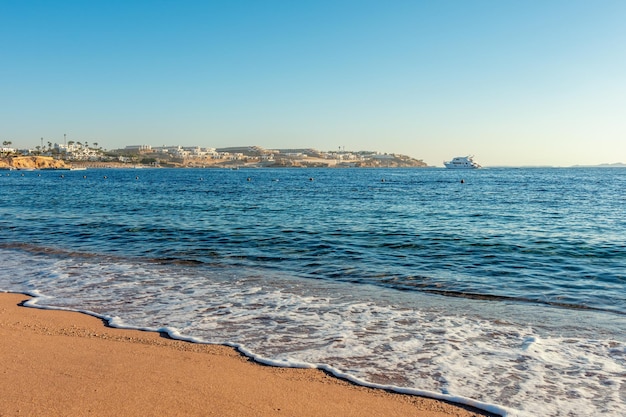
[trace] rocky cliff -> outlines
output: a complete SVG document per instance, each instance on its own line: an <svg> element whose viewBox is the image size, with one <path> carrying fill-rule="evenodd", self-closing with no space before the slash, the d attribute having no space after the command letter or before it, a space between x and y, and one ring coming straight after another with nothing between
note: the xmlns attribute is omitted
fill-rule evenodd
<svg viewBox="0 0 626 417"><path fill-rule="evenodd" d="M33 156L29 156L25 157L14 157L0 158L0 169L66 169L71 167L64 162L65 161L56 160L51 157Z"/></svg>

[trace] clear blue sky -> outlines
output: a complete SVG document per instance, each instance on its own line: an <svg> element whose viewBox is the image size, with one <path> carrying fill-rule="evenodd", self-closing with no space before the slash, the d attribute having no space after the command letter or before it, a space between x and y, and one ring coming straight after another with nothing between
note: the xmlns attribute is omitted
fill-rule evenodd
<svg viewBox="0 0 626 417"><path fill-rule="evenodd" d="M322 150L372 150L408 154L435 166L457 155L473 154L482 165L567 165L626 161L626 0L562 0L304 1L131 1L0 0L0 140L10 140L17 147L33 147L47 141L63 143L63 133L71 140L94 142L109 149L131 144L223 146L256 145L268 148L312 147Z"/></svg>

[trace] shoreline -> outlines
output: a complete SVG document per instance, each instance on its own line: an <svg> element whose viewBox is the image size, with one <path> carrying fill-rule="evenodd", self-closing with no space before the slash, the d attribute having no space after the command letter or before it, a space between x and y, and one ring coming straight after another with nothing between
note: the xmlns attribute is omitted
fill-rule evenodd
<svg viewBox="0 0 626 417"><path fill-rule="evenodd" d="M347 160L310 157L300 158L285 158L269 161L265 161L257 158L247 159L236 159L224 158L220 159L204 158L193 158L163 159L149 163L140 161L127 161L123 162L115 160L105 161L74 160L56 159L51 156L14 156L10 157L0 157L0 169L19 170L49 169L56 170L82 169L89 168L93 169L104 168L199 168L233 169L246 168L428 168L429 166L420 160L416 160L406 157L400 157L391 161L369 160Z"/></svg>
<svg viewBox="0 0 626 417"><path fill-rule="evenodd" d="M0 382L0 414L5 415L134 415L138 414L247 416L316 416L320 415L458 417L495 415L471 407L434 399L361 386L338 378L318 369L281 368L259 364L229 346L201 344L172 339L156 332L107 327L105 320L84 313L21 306L24 302L35 297L19 293L0 293L0 356L5 364Z"/></svg>

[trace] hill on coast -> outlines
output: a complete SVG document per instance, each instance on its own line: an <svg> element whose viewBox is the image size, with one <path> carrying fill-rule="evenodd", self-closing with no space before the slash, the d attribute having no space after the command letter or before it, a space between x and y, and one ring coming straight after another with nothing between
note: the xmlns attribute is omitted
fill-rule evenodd
<svg viewBox="0 0 626 417"><path fill-rule="evenodd" d="M370 151L348 152L343 151L323 152L311 148L301 149L267 149L257 146L245 146L213 149L193 147L173 147L153 148L146 146L145 148L131 152L127 150L117 150L126 160L133 160L140 164L154 163L160 166L177 167L310 167L359 167L363 168L386 167L428 167L423 161L402 154L382 154Z"/></svg>
<svg viewBox="0 0 626 417"><path fill-rule="evenodd" d="M153 148L146 145L145 149L124 149L109 151L88 148L90 154L82 153L86 148L74 149L52 155L24 155L16 154L0 157L0 169L59 169L80 168L117 168L145 166L154 167L179 167L183 168L200 167L204 168L275 167L328 167L383 168L428 167L422 160L399 154L383 154L368 151L352 152L321 152L314 149L291 149L269 150L254 146L215 149L177 146L173 147Z"/></svg>
<svg viewBox="0 0 626 417"><path fill-rule="evenodd" d="M14 157L10 157L0 158L0 169L66 169L71 167L64 162L65 161L55 159L51 157L39 156L18 156Z"/></svg>

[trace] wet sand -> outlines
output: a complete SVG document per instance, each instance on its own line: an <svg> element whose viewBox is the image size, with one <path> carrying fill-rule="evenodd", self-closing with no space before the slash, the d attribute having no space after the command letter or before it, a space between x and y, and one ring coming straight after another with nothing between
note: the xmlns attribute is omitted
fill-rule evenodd
<svg viewBox="0 0 626 417"><path fill-rule="evenodd" d="M318 370L277 368L257 364L230 347L196 344L168 339L157 333L107 328L102 320L85 314L23 307L19 304L30 297L24 295L2 293L0 300L0 416L134 416L138 415L181 416L381 416L462 417L490 415L480 411L436 400L357 386Z"/></svg>

